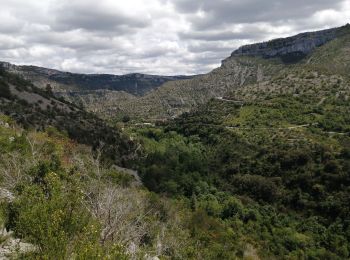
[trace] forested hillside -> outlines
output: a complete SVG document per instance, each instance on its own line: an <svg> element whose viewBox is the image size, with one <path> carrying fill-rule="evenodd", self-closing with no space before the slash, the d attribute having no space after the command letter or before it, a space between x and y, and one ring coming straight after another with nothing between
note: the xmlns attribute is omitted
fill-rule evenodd
<svg viewBox="0 0 350 260"><path fill-rule="evenodd" d="M346 97L349 92L348 87L341 96L333 87L324 92L327 97L311 98L308 93L295 95L291 94L277 94L262 100L236 102L234 95L222 100L213 100L196 111L186 114L159 128L136 130L148 151L148 156L141 162L140 171L145 185L151 190L171 196L184 196L190 200L193 212L203 212L225 227L224 231L207 245L213 255L209 259L229 258L233 255L240 258L239 249L234 247L228 252L226 243L213 249L214 241L227 241L227 237L233 232L234 236L231 241L250 241L261 258L345 259L349 257L350 234L349 218L350 206L350 107ZM196 225L206 225L199 220Z"/></svg>
<svg viewBox="0 0 350 260"><path fill-rule="evenodd" d="M5 70L0 71L0 218L3 230L0 234L0 257L27 259L246 259L350 259L350 253L350 66L350 35L348 26L242 47L225 60L221 67L208 74L185 80L169 82L139 99L126 93L106 99L111 93L106 91L73 98L109 120L103 120L98 115L85 111L84 107L54 96L50 86L43 90L17 75Z"/></svg>
<svg viewBox="0 0 350 260"><path fill-rule="evenodd" d="M28 129L31 128L39 130L43 130L49 126L55 127L59 130L67 133L69 137L78 142L84 144L91 145L95 151L98 148L102 147L105 154L110 160L118 163L122 163L134 155L134 144L117 129L112 127L107 123L91 113L87 112L82 108L77 106L62 99L57 99L53 94L50 88L43 90L36 87L30 82L25 80L15 74L0 70L0 112L13 118L19 124Z"/></svg>
<svg viewBox="0 0 350 260"><path fill-rule="evenodd" d="M227 236L233 234L234 240L249 243L260 258L269 259L349 259L350 231L349 220L350 206L350 84L348 74L349 35L348 34L314 50L306 63L293 63L283 66L266 80L232 89L222 97L212 99L207 103L166 123L160 123L157 128L134 129L149 154L140 164L140 172L145 185L151 190L173 196L186 197L191 203L193 212L203 212L225 227L223 233L217 233L214 240L207 244L212 254L210 259L242 257L237 246L227 250ZM206 225L198 220L197 226ZM273 61L259 59L264 63ZM225 244L215 243L226 240ZM201 242L207 241L204 235Z"/></svg>
<svg viewBox="0 0 350 260"><path fill-rule="evenodd" d="M0 114L0 243L0 258L5 259L145 259L157 256L168 259L200 259L205 249L191 234L190 222L193 217L191 212L184 202L165 199L141 187L135 178L120 168L105 163L103 153L93 152L90 147L78 144L53 127L49 127L44 131L25 130L8 117Z"/></svg>

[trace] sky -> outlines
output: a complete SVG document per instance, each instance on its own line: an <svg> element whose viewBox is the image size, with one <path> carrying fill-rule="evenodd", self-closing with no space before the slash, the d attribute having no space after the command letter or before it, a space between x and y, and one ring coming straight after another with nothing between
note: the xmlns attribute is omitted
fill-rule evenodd
<svg viewBox="0 0 350 260"><path fill-rule="evenodd" d="M184 75L206 73L219 66L222 60L230 55L235 49L242 45L276 38L289 36L302 32L341 26L350 22L350 0L145 0L0 0L0 60L17 64L34 65L80 73L98 73L125 74L134 72L164 75Z"/></svg>

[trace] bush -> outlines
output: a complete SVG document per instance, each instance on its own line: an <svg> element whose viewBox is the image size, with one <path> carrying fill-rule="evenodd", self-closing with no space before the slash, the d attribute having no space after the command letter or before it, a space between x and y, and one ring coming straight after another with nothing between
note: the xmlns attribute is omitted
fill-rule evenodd
<svg viewBox="0 0 350 260"><path fill-rule="evenodd" d="M2 97L8 99L12 99L13 97L12 95L8 84L0 80L0 97Z"/></svg>
<svg viewBox="0 0 350 260"><path fill-rule="evenodd" d="M268 178L263 177L258 175L250 175L246 174L248 175L243 175L233 176L232 181L233 189L237 192L242 194L246 194L250 196L259 200L261 199L265 201L272 202L278 199L279 193L279 188L275 182Z"/></svg>
<svg viewBox="0 0 350 260"><path fill-rule="evenodd" d="M98 223L92 218L83 203L84 194L74 180L67 178L65 173L56 162L45 163L41 163L29 172L33 177L33 182L23 184L17 187L18 195L15 201L10 207L10 218L6 227L13 229L18 237L24 238L29 242L38 247L37 251L31 253L26 257L45 259L65 259L74 257L78 259L86 259L87 256L91 257L95 255L98 258L111 253L120 257L119 259L126 259L124 254L121 248L110 252L106 252L99 243L100 228Z"/></svg>

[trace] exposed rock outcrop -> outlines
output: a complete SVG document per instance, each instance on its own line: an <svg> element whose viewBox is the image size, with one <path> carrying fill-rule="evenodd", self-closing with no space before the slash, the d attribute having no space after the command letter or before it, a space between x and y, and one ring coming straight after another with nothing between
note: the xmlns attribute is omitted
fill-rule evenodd
<svg viewBox="0 0 350 260"><path fill-rule="evenodd" d="M0 188L0 201L3 201L12 202L15 198L13 194L13 193L8 190L4 188Z"/></svg>
<svg viewBox="0 0 350 260"><path fill-rule="evenodd" d="M342 26L344 27L335 28L314 32L308 32L299 34L295 36L284 38L277 39L266 42L242 46L231 54L231 57L242 56L259 56L264 58L268 58L281 57L283 61L289 62L296 61L304 57L312 52L316 48L321 46L330 41L334 39L345 29L350 26L348 25Z"/></svg>
<svg viewBox="0 0 350 260"><path fill-rule="evenodd" d="M3 229L0 229L0 237L2 242L0 244L0 260L15 259L17 259L20 254L31 252L37 250L37 248L33 245L29 243L24 242L20 239L16 238L13 237L13 232L9 231L8 232L5 228L1 228Z"/></svg>

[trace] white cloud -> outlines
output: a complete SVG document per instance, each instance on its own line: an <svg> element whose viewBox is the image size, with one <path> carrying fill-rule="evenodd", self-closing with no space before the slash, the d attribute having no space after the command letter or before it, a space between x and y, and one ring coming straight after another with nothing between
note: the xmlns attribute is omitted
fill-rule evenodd
<svg viewBox="0 0 350 260"><path fill-rule="evenodd" d="M310 20L319 25L327 27L332 26L339 26L344 25L344 22L350 22L350 3L349 1L345 1L341 10L337 10L329 9L319 11L313 14L313 15Z"/></svg>
<svg viewBox="0 0 350 260"><path fill-rule="evenodd" d="M25 45L25 42L21 39L19 37L15 37L11 35L1 34L0 35L0 49L3 50L9 50L21 47Z"/></svg>
<svg viewBox="0 0 350 260"><path fill-rule="evenodd" d="M156 74L191 74L207 72L214 68L236 48L243 44L290 35L306 30L313 30L342 25L350 21L350 5L348 0L321 1L307 0L271 0L267 1L257 0L238 1L234 0L146 0L98 0L47 0L43 1L29 0L0 0L2 22L0 24L0 59L19 64L29 64L82 73L110 73L121 74L133 72L140 72Z"/></svg>

